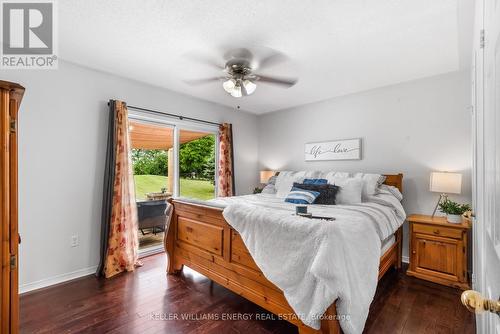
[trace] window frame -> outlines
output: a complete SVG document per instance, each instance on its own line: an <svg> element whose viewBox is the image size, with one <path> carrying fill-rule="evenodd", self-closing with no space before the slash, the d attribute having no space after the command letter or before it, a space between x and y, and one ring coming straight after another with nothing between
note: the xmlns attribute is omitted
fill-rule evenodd
<svg viewBox="0 0 500 334"><path fill-rule="evenodd" d="M215 173L214 178L215 182L214 191L214 197L218 197L218 181L219 159L219 127L216 125L204 124L193 121L174 119L167 115L164 116L136 110L128 110L128 118L137 121L151 124L164 125L173 128L173 144L174 168L173 197L179 197L180 193L180 174L179 157L180 143L179 138L181 130L206 132L215 136Z"/></svg>

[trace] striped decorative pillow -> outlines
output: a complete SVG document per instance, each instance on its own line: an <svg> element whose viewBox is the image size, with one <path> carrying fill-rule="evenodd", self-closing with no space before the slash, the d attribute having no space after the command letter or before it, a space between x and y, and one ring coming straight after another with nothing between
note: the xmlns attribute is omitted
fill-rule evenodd
<svg viewBox="0 0 500 334"><path fill-rule="evenodd" d="M320 194L320 192L309 190L301 189L293 186L290 192L287 196L285 200L285 202L297 204L312 204L315 200Z"/></svg>
<svg viewBox="0 0 500 334"><path fill-rule="evenodd" d="M338 186L327 184L307 184L304 182L303 184L297 183L293 183L293 187L299 188L304 190L315 191L319 192L320 194L315 200L313 204L331 205L335 205L336 196L339 190Z"/></svg>

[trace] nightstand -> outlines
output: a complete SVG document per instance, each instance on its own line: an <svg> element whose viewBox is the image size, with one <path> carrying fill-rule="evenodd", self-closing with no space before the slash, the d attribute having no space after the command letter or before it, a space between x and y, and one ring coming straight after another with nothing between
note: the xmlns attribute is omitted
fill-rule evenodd
<svg viewBox="0 0 500 334"><path fill-rule="evenodd" d="M466 220L461 224L452 224L447 222L445 217L434 217L423 215L411 215L406 219L409 221L410 233L410 262L407 275L449 286L464 289L470 289L467 272L468 260L468 232L470 228L470 223Z"/></svg>

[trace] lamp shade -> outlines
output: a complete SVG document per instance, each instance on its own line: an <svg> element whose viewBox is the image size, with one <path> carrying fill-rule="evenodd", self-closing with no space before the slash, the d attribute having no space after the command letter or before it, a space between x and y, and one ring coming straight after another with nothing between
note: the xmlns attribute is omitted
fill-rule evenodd
<svg viewBox="0 0 500 334"><path fill-rule="evenodd" d="M432 172L430 176L430 191L434 192L460 194L461 192L462 180L462 176L460 173L438 172Z"/></svg>
<svg viewBox="0 0 500 334"><path fill-rule="evenodd" d="M275 175L275 171L266 170L264 171L260 171L260 182L264 184L265 183L267 183L269 179L270 178Z"/></svg>

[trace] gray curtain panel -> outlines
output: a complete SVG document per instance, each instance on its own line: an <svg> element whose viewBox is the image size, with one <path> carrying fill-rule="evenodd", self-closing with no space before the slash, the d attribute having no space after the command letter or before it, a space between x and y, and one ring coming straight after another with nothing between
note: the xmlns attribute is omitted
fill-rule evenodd
<svg viewBox="0 0 500 334"><path fill-rule="evenodd" d="M108 242L111 214L112 214L113 192L113 185L115 177L115 163L116 159L115 154L115 123L116 115L115 100L110 100L108 104L109 108L109 115L108 132L106 156L104 174L103 194L101 224L100 260L100 262L96 272L96 276L104 276L104 273L103 273Z"/></svg>

